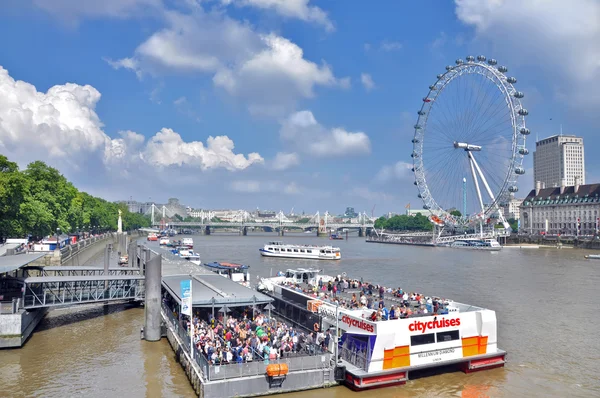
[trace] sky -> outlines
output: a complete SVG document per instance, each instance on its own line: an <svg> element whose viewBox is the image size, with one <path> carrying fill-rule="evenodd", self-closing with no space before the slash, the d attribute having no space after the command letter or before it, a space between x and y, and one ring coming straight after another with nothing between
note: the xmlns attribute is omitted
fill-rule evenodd
<svg viewBox="0 0 600 398"><path fill-rule="evenodd" d="M600 144L600 1L594 0L466 0L444 1L215 0L4 0L0 7L0 152L23 167L37 159L56 167L80 189L109 200L165 201L172 196L195 208L231 208L340 213L348 206L375 215L422 207L411 169L414 128L422 100L445 67L468 55L493 57L519 79L515 87L524 92L523 105L528 109L527 126L532 132L526 144L533 153L536 137L543 138L561 132L585 137L587 182L600 182L600 157L593 156ZM524 160L525 175L518 181L522 197L533 186L532 155Z"/></svg>

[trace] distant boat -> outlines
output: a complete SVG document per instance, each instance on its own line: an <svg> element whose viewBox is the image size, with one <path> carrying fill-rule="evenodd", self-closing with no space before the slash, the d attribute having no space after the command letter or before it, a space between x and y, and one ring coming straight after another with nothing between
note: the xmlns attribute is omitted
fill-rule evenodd
<svg viewBox="0 0 600 398"><path fill-rule="evenodd" d="M331 234L329 238L331 240L344 240L344 237L340 236L342 235L335 234Z"/></svg>
<svg viewBox="0 0 600 398"><path fill-rule="evenodd" d="M267 257L301 258L302 259L333 260L340 260L341 256L340 249L336 247L328 246L300 245L285 244L279 241L273 241L268 243L261 249L259 249L261 255Z"/></svg>
<svg viewBox="0 0 600 398"><path fill-rule="evenodd" d="M590 255L586 255L585 258L588 259L600 259L600 254L594 254Z"/></svg>

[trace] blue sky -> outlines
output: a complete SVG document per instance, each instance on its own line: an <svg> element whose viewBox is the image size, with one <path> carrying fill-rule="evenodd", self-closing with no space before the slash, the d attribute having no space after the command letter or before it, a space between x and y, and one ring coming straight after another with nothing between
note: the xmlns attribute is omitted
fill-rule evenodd
<svg viewBox="0 0 600 398"><path fill-rule="evenodd" d="M374 2L317 0L74 0L10 0L2 2L0 16L0 152L23 165L39 158L58 168L81 189L111 200L132 198L161 202L174 195L195 208L231 208L342 212L346 206L378 214L421 206L409 167L416 114L437 74L456 59L483 53L508 66L525 95L523 103L530 113L526 123L533 133L527 145L532 153L536 134L541 138L563 131L585 137L587 182L599 182L600 161L593 154L599 143L600 4L590 0L531 2L524 4L516 0L399 1ZM523 163L528 173L520 180L521 194L532 187L532 156Z"/></svg>

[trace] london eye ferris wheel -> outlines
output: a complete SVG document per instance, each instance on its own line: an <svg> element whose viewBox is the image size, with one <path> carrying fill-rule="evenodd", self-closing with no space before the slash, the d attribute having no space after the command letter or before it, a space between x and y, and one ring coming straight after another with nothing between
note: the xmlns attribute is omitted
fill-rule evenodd
<svg viewBox="0 0 600 398"><path fill-rule="evenodd" d="M530 132L524 121L529 112L520 104L524 94L515 88L517 78L507 75L508 67L499 66L497 61L481 55L457 59L454 65L447 65L445 73L437 75L437 80L431 85L419 111L414 133L412 159L416 185L423 203L423 208L431 212L430 220L439 225L465 226L471 224L498 221L508 228L500 207L512 194L518 191L517 178L525 173L522 163L528 151L525 145L526 137Z"/></svg>

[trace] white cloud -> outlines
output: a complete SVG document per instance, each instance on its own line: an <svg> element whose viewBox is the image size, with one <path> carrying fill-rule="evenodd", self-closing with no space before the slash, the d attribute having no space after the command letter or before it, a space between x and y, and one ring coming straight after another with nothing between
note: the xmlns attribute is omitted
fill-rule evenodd
<svg viewBox="0 0 600 398"><path fill-rule="evenodd" d="M364 132L349 132L342 128L336 128L328 129L317 122L311 111L306 110L294 113L282 122L280 133L282 139L295 145L296 148L314 156L325 157L351 155L366 154L370 153L371 145L369 138Z"/></svg>
<svg viewBox="0 0 600 398"><path fill-rule="evenodd" d="M197 141L189 142L184 142L179 134L168 128L164 128L153 136L147 144L143 154L144 159L149 163L161 167L174 165L179 166L185 165L196 166L202 169L223 168L229 170L241 170L257 163L263 163L264 159L257 153L250 153L247 157L242 154L233 153L234 145L232 140L226 136L208 137L206 146L201 142Z"/></svg>
<svg viewBox="0 0 600 398"><path fill-rule="evenodd" d="M58 17L68 23L77 23L79 19L86 18L98 18L102 17L121 18L127 18L150 12L159 8L162 4L162 0L104 0L100 1L94 0L79 0L75 1L71 0L34 0L33 3L37 6Z"/></svg>
<svg viewBox="0 0 600 398"><path fill-rule="evenodd" d="M413 175L412 169L413 165L410 163L399 161L396 164L383 166L377 174L375 178L376 181L381 183L386 182L393 180L403 180L407 181L411 179Z"/></svg>
<svg viewBox="0 0 600 398"><path fill-rule="evenodd" d="M294 182L292 182L285 184L278 181L264 181L254 180L234 180L229 185L229 190L242 193L282 193L288 195L296 195L302 192L301 188Z"/></svg>
<svg viewBox="0 0 600 398"><path fill-rule="evenodd" d="M329 19L326 12L316 6L309 6L310 0L221 0L222 3L228 5L233 3L242 6L251 6L263 9L271 9L285 17L299 19L308 22L313 22L322 25L327 31L331 31L335 30L333 23Z"/></svg>
<svg viewBox="0 0 600 398"><path fill-rule="evenodd" d="M188 16L174 11L165 13L167 27L153 34L135 49L134 56L115 61L107 60L113 68L126 68L134 71L139 75L144 72L154 75L172 72L189 73L205 73L213 76L213 85L246 102L251 112L276 116L293 109L298 99L314 97L316 86L349 88L350 82L348 78L337 79L327 63L318 64L305 59L302 48L285 38L274 34L259 34L249 24L232 19L221 13L197 10Z"/></svg>
<svg viewBox="0 0 600 398"><path fill-rule="evenodd" d="M455 0L457 17L464 23L475 28L476 39L492 44L495 51L495 56L500 62L502 57L528 65L545 74L547 79L551 79L551 84L557 87L556 91L563 94L569 99L568 103L575 106L596 107L600 102L600 13L600 2L593 0L555 0L523 2L519 0L496 0L487 2L475 0Z"/></svg>
<svg viewBox="0 0 600 398"><path fill-rule="evenodd" d="M381 44L380 48L384 51L388 52L395 51L402 49L402 43L395 41L383 41Z"/></svg>
<svg viewBox="0 0 600 398"><path fill-rule="evenodd" d="M373 80L371 75L367 73L362 73L361 76L361 82L366 91L370 91L375 88L375 84Z"/></svg>
<svg viewBox="0 0 600 398"><path fill-rule="evenodd" d="M50 160L76 168L82 167L96 159L107 167L132 165L139 162L160 167L188 165L202 170L220 168L233 171L245 169L254 164L264 163L263 159L257 152L246 155L233 153L234 142L226 136L208 137L206 146L201 142L184 142L178 133L165 127L146 143L144 136L131 131L119 132L119 138L111 139L102 129L102 124L94 109L102 95L93 87L88 85L82 86L71 83L51 87L46 93L40 92L31 84L13 79L6 70L0 67L0 151L7 154L13 160L24 163L34 160Z"/></svg>
<svg viewBox="0 0 600 398"><path fill-rule="evenodd" d="M292 167L300 164L300 159L297 153L284 153L280 152L276 154L276 155L272 163L272 168L275 170L285 170Z"/></svg>

